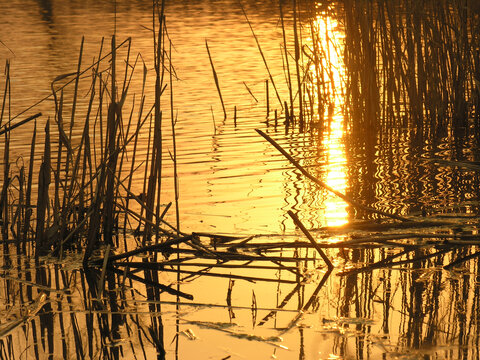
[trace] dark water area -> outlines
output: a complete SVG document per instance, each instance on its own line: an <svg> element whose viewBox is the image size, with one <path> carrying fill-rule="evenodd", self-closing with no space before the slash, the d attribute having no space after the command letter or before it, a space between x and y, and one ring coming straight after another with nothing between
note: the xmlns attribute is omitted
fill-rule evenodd
<svg viewBox="0 0 480 360"><path fill-rule="evenodd" d="M165 1L165 26L160 128L155 114L156 72L153 32L160 23L149 1L14 1L0 3L0 62L6 69L0 79L2 110L0 152L1 165L0 222L2 241L0 349L1 359L412 359L478 359L480 322L478 249L480 97L480 6L471 1L284 1L278 1L232 0ZM123 117L111 133L111 90L116 87ZM262 130L299 163L297 167L254 130ZM41 111L39 118L1 134L3 129ZM117 46L114 72L110 50L113 33ZM160 170L156 169L155 153L160 152ZM317 184L304 176L306 170L317 179ZM30 195L27 190L29 173L33 179ZM37 150L31 157L32 137ZM154 142L160 130L162 143ZM144 119L143 129L133 130ZM76 76L81 52L80 76Z"/></svg>

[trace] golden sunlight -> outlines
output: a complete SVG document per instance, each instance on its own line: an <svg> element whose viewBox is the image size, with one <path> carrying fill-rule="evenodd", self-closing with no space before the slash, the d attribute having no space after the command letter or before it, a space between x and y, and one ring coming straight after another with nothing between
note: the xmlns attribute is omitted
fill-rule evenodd
<svg viewBox="0 0 480 360"><path fill-rule="evenodd" d="M345 69L342 54L342 49L344 38L344 33L339 27L338 22L327 14L320 14L313 23L312 40L317 42L314 46L322 55L317 64L312 64L312 72L321 75L315 80L321 82L323 79L322 89L323 97L316 100L324 103L323 107L316 106L324 109L323 120L325 124L324 130L321 136L326 158L326 183L340 192L346 192L346 177L345 173L346 159L344 147L342 143L344 132L344 121L342 109L345 101L344 88L344 79ZM345 202L334 195L328 194L324 202L325 208L325 226L332 226L342 225L348 222L348 215Z"/></svg>

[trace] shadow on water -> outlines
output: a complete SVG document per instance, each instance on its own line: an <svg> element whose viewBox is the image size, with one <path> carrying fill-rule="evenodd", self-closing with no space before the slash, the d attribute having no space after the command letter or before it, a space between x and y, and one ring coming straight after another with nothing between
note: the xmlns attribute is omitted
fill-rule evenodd
<svg viewBox="0 0 480 360"><path fill-rule="evenodd" d="M53 20L53 9L51 0L38 0L39 3L42 20L48 24L52 24Z"/></svg>

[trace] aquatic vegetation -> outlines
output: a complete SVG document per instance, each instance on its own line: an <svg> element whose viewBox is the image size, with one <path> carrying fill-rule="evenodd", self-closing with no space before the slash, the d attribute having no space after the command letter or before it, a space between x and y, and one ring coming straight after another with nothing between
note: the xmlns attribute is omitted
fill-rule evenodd
<svg viewBox="0 0 480 360"><path fill-rule="evenodd" d="M307 358L334 351L344 357L407 356L425 353L453 358L464 351L472 358L479 351L476 343L478 298L478 169L476 148L478 139L478 7L455 0L427 3L348 0L334 3L278 2L278 23L281 28L285 85L274 76L247 9L241 9L266 69L265 98L267 118L258 132L294 166L292 183L313 182L312 192L328 191L347 204L346 225L315 228L302 207L290 207L285 211L298 229L295 234L242 236L202 232L185 233L181 230L178 183L173 81L176 77L163 4L155 3L152 29L153 67L131 54L131 38L121 42L113 35L108 50L102 41L97 58L86 66L81 42L76 72L58 75L51 83L51 95L54 117L47 119L41 113L11 116L11 66L6 62L0 122L3 173L0 197L0 227L2 235L2 312L5 316L0 325L0 357L7 359L24 356L78 358L162 358L179 356L180 339L188 340L189 350L202 347L202 337L248 342ZM329 183L311 158L302 158L287 140L297 136L316 144L324 142L339 116L345 131L345 153L349 168L349 185L339 189ZM18 162L9 154L19 130L31 134L30 154ZM204 42L225 119L227 112L214 62L216 56ZM457 168L464 169L445 190L434 186L436 177ZM319 333L328 341L317 341L313 353L305 354L305 337ZM404 189L389 188L392 177L407 174ZM165 204L165 182L173 180L174 202ZM262 101L244 80L240 81L256 104ZM434 203L448 192L448 208ZM172 162L173 178L165 175L165 162ZM135 80L142 84L140 94L130 93ZM398 204L389 202L399 191L403 195ZM343 38L333 38L336 26L344 32ZM148 144L146 154L138 151L141 141ZM175 224L166 220L169 213L175 211ZM226 349L225 358L234 356L236 349ZM272 87L278 102L269 102ZM151 71L154 79L153 87L146 82ZM147 89L152 89L152 104L148 103ZM405 154L397 149L404 140Z"/></svg>

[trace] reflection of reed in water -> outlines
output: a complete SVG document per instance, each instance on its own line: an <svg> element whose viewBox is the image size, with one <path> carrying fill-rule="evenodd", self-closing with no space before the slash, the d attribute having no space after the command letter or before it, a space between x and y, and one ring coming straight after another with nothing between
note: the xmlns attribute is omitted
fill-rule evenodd
<svg viewBox="0 0 480 360"><path fill-rule="evenodd" d="M470 357L476 352L476 336L478 329L478 318L476 314L479 304L477 287L475 283L477 265L472 266L471 271L451 273L440 270L445 260L442 255L430 260L413 261L411 265L394 268L388 268L360 274L354 273L342 277L339 290L340 302L337 312L337 324L347 335L338 339L337 345L340 353L351 356L354 350L358 359L370 354L374 356L410 354L438 356L443 356L447 358ZM353 263L378 261L389 256L387 251L352 250L348 256ZM410 260L426 256L429 251L418 249L406 258ZM455 350L447 347L454 344L461 345Z"/></svg>
<svg viewBox="0 0 480 360"><path fill-rule="evenodd" d="M480 68L476 50L480 44L478 6L458 1L385 3L380 1L367 2L351 0L346 2L344 7L345 41L345 61L347 84L346 114L348 125L348 161L353 167L351 173L360 175L351 179L351 192L358 195L367 202L382 207L395 206L405 212L418 209L418 201L424 199L428 207L446 205L446 201L458 203L467 199L465 194L477 197L476 191L469 188L471 181L478 183L477 176L472 177L472 173L451 171L423 162L422 158L442 158L450 160L477 160L478 108L479 95L478 80Z"/></svg>

